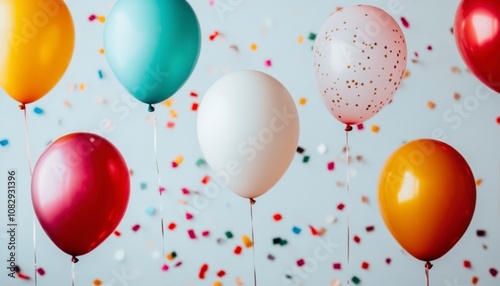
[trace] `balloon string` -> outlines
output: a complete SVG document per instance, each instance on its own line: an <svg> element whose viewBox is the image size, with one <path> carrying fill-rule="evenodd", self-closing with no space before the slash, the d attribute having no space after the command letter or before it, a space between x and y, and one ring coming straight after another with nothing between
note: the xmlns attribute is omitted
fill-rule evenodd
<svg viewBox="0 0 500 286"><path fill-rule="evenodd" d="M252 241L253 247L252 245L253 251L253 270L254 286L258 285L257 284L256 271L256 263L255 246L254 231L253 212L253 205L254 205L256 201L254 199L250 199L250 208L251 226L251 233Z"/></svg>
<svg viewBox="0 0 500 286"><path fill-rule="evenodd" d="M26 148L30 177L34 176L33 175L32 163L29 140L29 135L27 119L26 105L24 104L23 104L19 107L22 109L23 113L25 132L25 136ZM33 208L32 224L33 234L33 244L34 270L35 270L34 277L34 282L35 286L37 286L37 280L38 276L37 269L37 262L36 239L36 216Z"/></svg>
<svg viewBox="0 0 500 286"><path fill-rule="evenodd" d="M75 286L75 262L72 262L72 271L71 269L72 277L72 286Z"/></svg>
<svg viewBox="0 0 500 286"><path fill-rule="evenodd" d="M162 259L166 258L165 257L165 238L164 223L163 216L164 218L163 209L163 192L161 184L161 179L159 165L158 161L157 142L157 121L156 112L155 108L151 105L149 107L149 112L153 112L154 118L154 147L155 159L156 169L158 180L158 188L160 195L160 215L162 242Z"/></svg>
<svg viewBox="0 0 500 286"><path fill-rule="evenodd" d="M430 262L427 261L425 265L425 271L427 286L430 286L429 271L433 266Z"/></svg>
<svg viewBox="0 0 500 286"><path fill-rule="evenodd" d="M349 197L350 189L349 163L349 138L348 133L352 130L352 126L348 125L347 125L345 130L346 132L346 166L347 164L346 173L346 188L348 196L347 197L347 262L348 268L349 270L350 256L350 201ZM351 280L347 279L347 285L349 285Z"/></svg>

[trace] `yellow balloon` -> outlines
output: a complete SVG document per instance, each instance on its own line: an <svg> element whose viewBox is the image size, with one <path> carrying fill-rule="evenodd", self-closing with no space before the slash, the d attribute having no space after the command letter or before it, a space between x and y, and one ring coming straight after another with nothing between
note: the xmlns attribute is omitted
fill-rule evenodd
<svg viewBox="0 0 500 286"><path fill-rule="evenodd" d="M69 10L63 0L0 0L0 84L8 95L22 104L32 103L47 94L59 81L67 69L73 53L75 33L73 21Z"/></svg>

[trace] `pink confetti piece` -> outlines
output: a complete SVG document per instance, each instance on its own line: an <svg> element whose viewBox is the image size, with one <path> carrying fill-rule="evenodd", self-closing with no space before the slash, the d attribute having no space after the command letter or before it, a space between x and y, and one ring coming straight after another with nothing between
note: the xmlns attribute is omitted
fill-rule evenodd
<svg viewBox="0 0 500 286"><path fill-rule="evenodd" d="M337 270L341 270L342 266L341 268L341 263L336 262L338 263L333 263L333 269Z"/></svg>
<svg viewBox="0 0 500 286"><path fill-rule="evenodd" d="M337 205L337 209L341 211L345 208L345 205L342 203L340 203Z"/></svg>
<svg viewBox="0 0 500 286"><path fill-rule="evenodd" d="M300 267L304 266L305 265L305 261L304 259L300 259L296 261L297 266Z"/></svg>
<svg viewBox="0 0 500 286"><path fill-rule="evenodd" d="M180 261L176 263L175 266L176 267L180 267L183 263L184 262Z"/></svg>
<svg viewBox="0 0 500 286"><path fill-rule="evenodd" d="M37 270L38 274L42 276L46 274L45 270L42 268L41 267L37 268Z"/></svg>
<svg viewBox="0 0 500 286"><path fill-rule="evenodd" d="M181 190L183 195L189 195L190 193L190 191L186 188L182 188L182 190Z"/></svg>
<svg viewBox="0 0 500 286"><path fill-rule="evenodd" d="M403 25L405 28L409 28L410 26L410 25L406 18L405 17L401 17L401 21Z"/></svg>
<svg viewBox="0 0 500 286"><path fill-rule="evenodd" d="M392 260L391 258L386 258L385 260L386 264L390 265Z"/></svg>
<svg viewBox="0 0 500 286"><path fill-rule="evenodd" d="M164 272L168 271L169 267L168 265L164 264L163 263L161 270Z"/></svg>
<svg viewBox="0 0 500 286"><path fill-rule="evenodd" d="M140 226L141 225L137 224L132 227L132 231L137 232L140 228Z"/></svg>
<svg viewBox="0 0 500 286"><path fill-rule="evenodd" d="M168 127L166 128L173 129L175 126L175 122L169 121L168 121L166 126Z"/></svg>
<svg viewBox="0 0 500 286"><path fill-rule="evenodd" d="M204 237L208 237L210 235L210 231L206 230L202 232L202 236Z"/></svg>
<svg viewBox="0 0 500 286"><path fill-rule="evenodd" d="M430 45L428 45L427 48L428 51L432 51L433 49L434 48Z"/></svg>
<svg viewBox="0 0 500 286"><path fill-rule="evenodd" d="M161 186L160 185L159 190L160 195L164 193L166 189L164 188L166 187Z"/></svg>
<svg viewBox="0 0 500 286"><path fill-rule="evenodd" d="M185 215L187 220L192 220L194 217L191 213L187 212L186 213Z"/></svg>
<svg viewBox="0 0 500 286"><path fill-rule="evenodd" d="M271 67L272 65L272 61L269 59L265 61L265 66L267 67Z"/></svg>
<svg viewBox="0 0 500 286"><path fill-rule="evenodd" d="M90 21L94 21L97 17L93 14L89 16L88 20Z"/></svg>
<svg viewBox="0 0 500 286"><path fill-rule="evenodd" d="M188 234L191 239L196 239L196 235L193 229L189 229L188 232Z"/></svg>
<svg viewBox="0 0 500 286"><path fill-rule="evenodd" d="M363 130L364 128L364 127L363 123L359 123L361 124L357 124L356 126L358 130Z"/></svg>
<svg viewBox="0 0 500 286"><path fill-rule="evenodd" d="M327 167L328 171L334 171L335 167L335 163L332 161L327 163Z"/></svg>

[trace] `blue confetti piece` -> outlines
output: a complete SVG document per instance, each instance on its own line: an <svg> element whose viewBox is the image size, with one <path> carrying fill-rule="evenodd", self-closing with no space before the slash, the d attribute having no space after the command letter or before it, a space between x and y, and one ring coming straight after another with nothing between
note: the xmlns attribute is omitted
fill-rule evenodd
<svg viewBox="0 0 500 286"><path fill-rule="evenodd" d="M103 79L103 74L102 70L98 70L98 75L100 79Z"/></svg>
<svg viewBox="0 0 500 286"><path fill-rule="evenodd" d="M147 183L144 182L143 181L140 185L141 190L146 190L147 188Z"/></svg>
<svg viewBox="0 0 500 286"><path fill-rule="evenodd" d="M294 232L292 233L299 234L300 234L301 230L299 227L294 226L292 230Z"/></svg>
<svg viewBox="0 0 500 286"><path fill-rule="evenodd" d="M150 206L150 208L149 206L146 210L146 214L150 215L151 216L155 214L156 210L155 208Z"/></svg>
<svg viewBox="0 0 500 286"><path fill-rule="evenodd" d="M39 115L43 114L44 112L44 110L38 107L35 107L34 110L35 113Z"/></svg>
<svg viewBox="0 0 500 286"><path fill-rule="evenodd" d="M6 139L4 139L0 141L0 145L3 147L7 146L9 143L10 142Z"/></svg>

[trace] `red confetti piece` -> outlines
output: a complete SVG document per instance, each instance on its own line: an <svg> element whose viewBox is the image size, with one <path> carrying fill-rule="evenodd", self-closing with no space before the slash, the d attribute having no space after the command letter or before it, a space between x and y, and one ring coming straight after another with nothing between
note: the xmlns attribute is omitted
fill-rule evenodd
<svg viewBox="0 0 500 286"><path fill-rule="evenodd" d="M169 230L174 230L176 228L176 224L172 222L172 223L169 224L168 227Z"/></svg>
<svg viewBox="0 0 500 286"><path fill-rule="evenodd" d="M164 272L168 271L169 268L168 265L164 264L162 266L162 271L164 271Z"/></svg>
<svg viewBox="0 0 500 286"><path fill-rule="evenodd" d="M312 235L314 236L318 235L318 232L313 226L309 225L310 230Z"/></svg>
<svg viewBox="0 0 500 286"><path fill-rule="evenodd" d="M167 123L167 128L172 129L175 127L175 122L170 121L168 122Z"/></svg>
<svg viewBox="0 0 500 286"><path fill-rule="evenodd" d="M25 280L30 280L30 277L29 276L24 274L20 272L17 273L18 277L19 278Z"/></svg>
<svg viewBox="0 0 500 286"><path fill-rule="evenodd" d="M401 17L401 21L403 25L405 28L409 28L410 26L410 25L406 18L405 17Z"/></svg>
<svg viewBox="0 0 500 286"><path fill-rule="evenodd" d="M165 187L161 186L160 185L159 190L160 195L164 193L166 191Z"/></svg>
<svg viewBox="0 0 500 286"><path fill-rule="evenodd" d="M114 233L114 235L119 237L120 235L121 237L121 232L117 230L115 230Z"/></svg>
<svg viewBox="0 0 500 286"><path fill-rule="evenodd" d="M191 97L198 97L198 94L197 93L192 91L190 94Z"/></svg>
<svg viewBox="0 0 500 286"><path fill-rule="evenodd" d="M367 232L371 232L374 231L375 227L373 226L367 226L366 229Z"/></svg>
<svg viewBox="0 0 500 286"><path fill-rule="evenodd" d="M203 177L202 180L202 184L206 184L204 185L208 184L209 180L210 182L210 176L207 175Z"/></svg>
<svg viewBox="0 0 500 286"><path fill-rule="evenodd" d="M359 124L357 124L357 129L359 130L363 130L364 129L364 125L361 123Z"/></svg>
<svg viewBox="0 0 500 286"><path fill-rule="evenodd" d="M333 171L335 167L335 163L332 161L327 163L327 167L329 171Z"/></svg>
<svg viewBox="0 0 500 286"><path fill-rule="evenodd" d="M496 118L496 121L499 125L500 124L500 116Z"/></svg>
<svg viewBox="0 0 500 286"><path fill-rule="evenodd" d="M342 203L341 203L337 205L337 209L341 211L344 209L345 205Z"/></svg>
<svg viewBox="0 0 500 286"><path fill-rule="evenodd" d="M280 221L282 219L282 215L278 213L277 213L273 215L273 219L276 221Z"/></svg>
<svg viewBox="0 0 500 286"><path fill-rule="evenodd" d="M301 267L305 265L305 260L303 259L298 259L296 263L298 267Z"/></svg>
<svg viewBox="0 0 500 286"><path fill-rule="evenodd" d="M475 285L478 283L479 279L478 277L474 276L472 279L472 284Z"/></svg>
<svg viewBox="0 0 500 286"><path fill-rule="evenodd" d="M197 103L193 103L191 109L193 111L197 111L199 106L199 104Z"/></svg>
<svg viewBox="0 0 500 286"><path fill-rule="evenodd" d="M89 16L88 20L90 21L94 21L96 18L97 17L93 14Z"/></svg>
<svg viewBox="0 0 500 286"><path fill-rule="evenodd" d="M209 38L212 42L219 34L219 33L218 31L214 31L209 37Z"/></svg>
<svg viewBox="0 0 500 286"><path fill-rule="evenodd" d="M471 262L468 260L464 260L463 265L464 267L470 269L471 267Z"/></svg>
<svg viewBox="0 0 500 286"><path fill-rule="evenodd" d="M177 168L178 166L178 164L176 162L172 162L172 168Z"/></svg>
<svg viewBox="0 0 500 286"><path fill-rule="evenodd" d="M356 235L353 237L354 242L358 243L358 245L361 241L360 237Z"/></svg>
<svg viewBox="0 0 500 286"><path fill-rule="evenodd" d="M333 269L337 270L341 270L341 263L333 263Z"/></svg>
<svg viewBox="0 0 500 286"><path fill-rule="evenodd" d="M430 44L427 48L427 50L432 51L433 49L431 45Z"/></svg>
<svg viewBox="0 0 500 286"><path fill-rule="evenodd" d="M385 263L386 261L386 264L390 265L392 260L391 258L386 258Z"/></svg>
<svg viewBox="0 0 500 286"><path fill-rule="evenodd" d="M226 273L224 270L221 270L217 272L217 276L222 278L223 277L227 274Z"/></svg>
<svg viewBox="0 0 500 286"><path fill-rule="evenodd" d="M206 272L207 272L209 267L208 264L203 264L201 268L199 273L199 277L200 279L204 279L205 277Z"/></svg>
<svg viewBox="0 0 500 286"><path fill-rule="evenodd" d="M132 231L137 232L140 228L140 226L141 225L137 224L132 227Z"/></svg>
<svg viewBox="0 0 500 286"><path fill-rule="evenodd" d="M41 268L37 268L37 270L38 274L42 276L46 274L44 273L46 273L44 269L40 267Z"/></svg>
<svg viewBox="0 0 500 286"><path fill-rule="evenodd" d="M190 213L186 212L186 218L187 220L191 220L195 217Z"/></svg>
<svg viewBox="0 0 500 286"><path fill-rule="evenodd" d="M490 268L489 271L492 276L495 277L498 275L498 270L494 268Z"/></svg>
<svg viewBox="0 0 500 286"><path fill-rule="evenodd" d="M180 261L176 263L175 266L176 267L180 267L181 266L183 262L181 261Z"/></svg>
<svg viewBox="0 0 500 286"><path fill-rule="evenodd" d="M210 231L206 230L202 232L202 236L204 237L208 237L210 235Z"/></svg>
<svg viewBox="0 0 500 286"><path fill-rule="evenodd" d="M188 234L191 239L196 239L196 235L193 229L189 229L188 232Z"/></svg>
<svg viewBox="0 0 500 286"><path fill-rule="evenodd" d="M363 263L362 261L362 266L361 264L362 269L367 270L369 269L369 263L364 261Z"/></svg>
<svg viewBox="0 0 500 286"><path fill-rule="evenodd" d="M242 250L242 247L240 246L236 246L234 249L234 253L237 255L241 254Z"/></svg>
<svg viewBox="0 0 500 286"><path fill-rule="evenodd" d="M182 188L182 190L181 190L184 195L189 195L190 193L190 191L186 188Z"/></svg>

